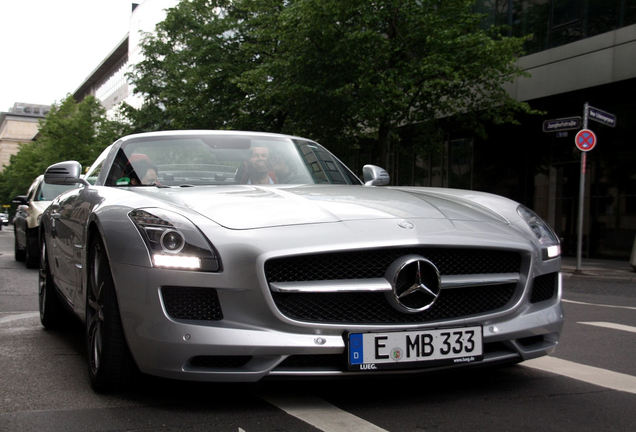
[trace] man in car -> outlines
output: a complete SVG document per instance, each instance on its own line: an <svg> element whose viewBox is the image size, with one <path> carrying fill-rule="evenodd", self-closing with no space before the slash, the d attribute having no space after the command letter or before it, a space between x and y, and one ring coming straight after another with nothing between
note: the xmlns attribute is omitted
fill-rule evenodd
<svg viewBox="0 0 636 432"><path fill-rule="evenodd" d="M262 146L255 146L251 148L250 158L247 161L247 184L275 184L275 179L273 173L270 173L271 168L269 162L269 148Z"/></svg>

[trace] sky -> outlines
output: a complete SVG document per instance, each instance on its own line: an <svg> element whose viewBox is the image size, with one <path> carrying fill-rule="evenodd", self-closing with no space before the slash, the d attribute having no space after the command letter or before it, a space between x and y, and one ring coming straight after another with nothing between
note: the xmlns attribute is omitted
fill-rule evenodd
<svg viewBox="0 0 636 432"><path fill-rule="evenodd" d="M133 0L0 0L0 112L6 112L17 102L49 105L63 100L68 94L72 94L127 35L130 21Z"/></svg>

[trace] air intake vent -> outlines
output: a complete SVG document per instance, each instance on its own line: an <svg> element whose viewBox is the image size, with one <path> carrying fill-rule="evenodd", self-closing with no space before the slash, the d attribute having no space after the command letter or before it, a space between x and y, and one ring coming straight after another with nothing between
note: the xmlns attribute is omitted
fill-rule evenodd
<svg viewBox="0 0 636 432"><path fill-rule="evenodd" d="M176 320L218 321L224 319L216 290L212 288L169 286L163 286L161 290L164 306L169 317Z"/></svg>
<svg viewBox="0 0 636 432"><path fill-rule="evenodd" d="M534 279L530 299L531 303L535 303L551 299L556 294L558 287L558 273L556 272L539 276Z"/></svg>

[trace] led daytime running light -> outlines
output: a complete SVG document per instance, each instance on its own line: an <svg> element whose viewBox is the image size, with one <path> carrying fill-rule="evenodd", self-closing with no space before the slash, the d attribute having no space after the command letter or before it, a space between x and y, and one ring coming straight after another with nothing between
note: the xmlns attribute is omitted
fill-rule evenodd
<svg viewBox="0 0 636 432"><path fill-rule="evenodd" d="M153 261L155 266L160 267L180 269L201 269L201 260L197 257L187 256L171 255L155 254L153 257Z"/></svg>

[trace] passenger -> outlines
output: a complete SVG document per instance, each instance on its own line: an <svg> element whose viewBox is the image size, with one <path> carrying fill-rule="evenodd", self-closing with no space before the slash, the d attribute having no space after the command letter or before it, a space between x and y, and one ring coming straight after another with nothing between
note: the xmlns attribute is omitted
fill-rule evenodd
<svg viewBox="0 0 636 432"><path fill-rule="evenodd" d="M131 185L154 185L158 184L158 168L150 160L146 155L140 154L132 154L128 163L131 165L131 170L129 176Z"/></svg>

